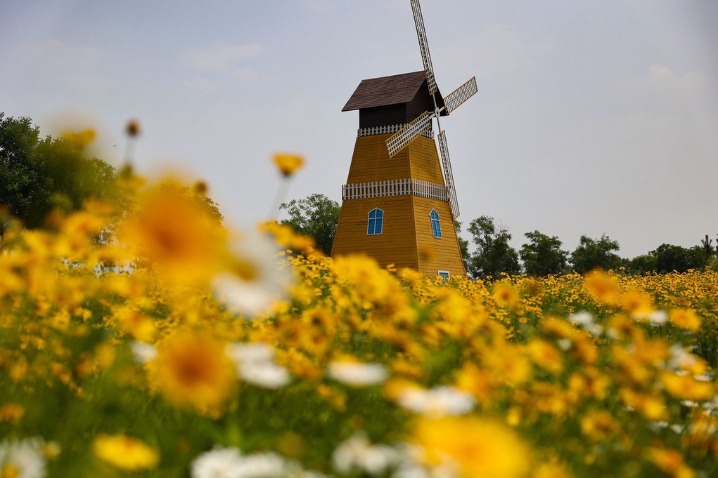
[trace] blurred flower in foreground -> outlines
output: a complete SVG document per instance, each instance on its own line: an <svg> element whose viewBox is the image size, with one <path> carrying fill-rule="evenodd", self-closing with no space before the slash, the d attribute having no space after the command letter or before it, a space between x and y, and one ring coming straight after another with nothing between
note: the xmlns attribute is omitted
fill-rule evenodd
<svg viewBox="0 0 718 478"><path fill-rule="evenodd" d="M430 389L424 389L417 386L412 387L410 386L399 392L397 396L397 403L404 408L423 415L433 417L439 417L449 415L459 415L468 413L474 408L475 402L474 398L470 395L456 388L443 386Z"/></svg>
<svg viewBox="0 0 718 478"><path fill-rule="evenodd" d="M134 248L137 255L145 258L160 269L168 273L170 279L188 280L209 279L218 269L220 259L224 251L224 235L219 223L192 198L183 192L183 187L177 183L169 180L151 188L139 197L136 210L122 224L119 231L120 239L126 244Z"/></svg>
<svg viewBox="0 0 718 478"><path fill-rule="evenodd" d="M132 138L139 136L141 129L139 121L135 119L130 119L127 123L125 129L126 135Z"/></svg>
<svg viewBox="0 0 718 478"><path fill-rule="evenodd" d="M302 168L304 164L304 160L301 156L289 154L275 154L273 158L273 162L280 172L285 177L290 177L298 170Z"/></svg>
<svg viewBox="0 0 718 478"><path fill-rule="evenodd" d="M450 417L438 419L421 419L415 428L414 439L424 449L427 465L432 466L440 464L448 458L456 463L461 471L459 476L468 477L516 478L527 476L531 465L531 453L529 448L514 431L501 423L475 417Z"/></svg>
<svg viewBox="0 0 718 478"><path fill-rule="evenodd" d="M267 235L254 234L246 236L238 237L232 240L229 245L229 252L230 256L225 262L225 269L212 279L212 287L215 295L231 312L249 317L256 315L269 309L277 300L281 300L287 293L292 281L293 274L289 267L281 262L276 244Z"/></svg>
<svg viewBox="0 0 718 478"><path fill-rule="evenodd" d="M0 442L0 477L5 478L41 478L45 476L46 472L46 461L42 453L43 443L41 439L33 438L34 439L14 440Z"/></svg>
<svg viewBox="0 0 718 478"><path fill-rule="evenodd" d="M235 366L225 352L225 348L221 342L204 333L186 330L175 333L157 344L157 358L147 364L150 381L170 402L178 406L192 407L201 413L212 415L217 413L228 399L236 384Z"/></svg>
<svg viewBox="0 0 718 478"><path fill-rule="evenodd" d="M155 468L159 461L159 456L155 450L140 440L123 435L100 435L93 441L93 450L96 456L117 468L128 471L134 471Z"/></svg>
<svg viewBox="0 0 718 478"><path fill-rule="evenodd" d="M236 476L235 472L242 460L239 450L235 448L217 448L206 452L197 457L191 464L191 474L192 478L206 478L229 477Z"/></svg>
<svg viewBox="0 0 718 478"><path fill-rule="evenodd" d="M345 384L356 387L376 385L385 381L388 375L386 368L383 365L375 363L363 363L351 361L336 361L329 364L329 376Z"/></svg>
<svg viewBox="0 0 718 478"><path fill-rule="evenodd" d="M372 476L381 475L385 473L392 467L396 465L402 457L399 451L392 447L385 445L372 445L368 440L365 435L359 433L354 435L337 446L333 453L332 458L333 466L335 470L344 475L348 475L354 471L364 472Z"/></svg>
<svg viewBox="0 0 718 478"><path fill-rule="evenodd" d="M264 388L279 388L289 383L290 379L288 371L274 362L274 350L269 344L255 343L232 343L227 346L227 353L236 365L238 374L245 381Z"/></svg>
<svg viewBox="0 0 718 478"><path fill-rule="evenodd" d="M79 148L84 148L94 141L97 135L96 130L89 128L79 131L66 131L62 133L62 138L67 142Z"/></svg>
<svg viewBox="0 0 718 478"><path fill-rule="evenodd" d="M279 455L272 452L263 452L245 455L235 448L219 448L205 452L197 457L191 465L191 478L278 478L283 477L309 478L323 476L318 474L303 470L299 463L286 459Z"/></svg>

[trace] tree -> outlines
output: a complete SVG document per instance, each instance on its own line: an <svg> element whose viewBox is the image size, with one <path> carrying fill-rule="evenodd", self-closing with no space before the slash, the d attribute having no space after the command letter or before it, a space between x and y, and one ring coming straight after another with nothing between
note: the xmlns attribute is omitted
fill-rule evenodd
<svg viewBox="0 0 718 478"><path fill-rule="evenodd" d="M462 228L462 224L459 220L455 220L455 225L456 233L458 241L463 264L466 271L469 271L470 267L470 262L469 241L461 237L460 235Z"/></svg>
<svg viewBox="0 0 718 478"><path fill-rule="evenodd" d="M655 250L648 253L656 258L656 271L660 273L685 272L690 269L703 269L707 264L709 259L702 246L694 246L690 248L686 248L669 244L662 244Z"/></svg>
<svg viewBox="0 0 718 478"><path fill-rule="evenodd" d="M482 216L471 221L468 229L472 236L473 243L477 246L477 250L470 256L468 272L471 277L484 279L498 277L502 272L508 274L520 274L520 268L517 251L510 246L511 234L504 228L497 230L494 224L494 219L488 216Z"/></svg>
<svg viewBox="0 0 718 478"><path fill-rule="evenodd" d="M567 263L568 252L561 250L562 243L556 236L548 236L536 230L532 232L524 233L529 240L528 244L523 244L519 252L526 274L533 276L546 276L552 274L558 274L563 272L566 267Z"/></svg>
<svg viewBox="0 0 718 478"><path fill-rule="evenodd" d="M630 260L626 261L626 269L629 274L639 274L641 275L657 271L657 265L656 256L649 253L637 256Z"/></svg>
<svg viewBox="0 0 718 478"><path fill-rule="evenodd" d="M598 268L606 270L616 269L621 265L622 259L614 252L620 249L619 242L610 239L605 233L600 239L596 240L585 235L581 235L579 244L571 255L570 261L575 271L582 274Z"/></svg>
<svg viewBox="0 0 718 478"><path fill-rule="evenodd" d="M38 127L32 125L31 119L26 117L16 119L0 113L0 205L4 205L14 217L22 221L24 226L30 228L42 227L48 214L55 208L74 210L81 208L84 201L89 198L106 199L115 195L114 180L114 168L100 159L85 157L81 148L64 139L53 139L50 135L41 140Z"/></svg>
<svg viewBox="0 0 718 478"><path fill-rule="evenodd" d="M280 210L286 210L289 218L280 222L289 226L296 232L313 238L317 247L327 255L331 254L332 247L341 208L338 203L321 194L316 193L300 200L294 200L280 205Z"/></svg>

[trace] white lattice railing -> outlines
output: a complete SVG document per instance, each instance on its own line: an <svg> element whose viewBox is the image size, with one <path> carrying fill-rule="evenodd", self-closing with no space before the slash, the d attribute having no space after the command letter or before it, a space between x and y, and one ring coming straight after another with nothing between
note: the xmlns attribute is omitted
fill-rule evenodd
<svg viewBox="0 0 718 478"><path fill-rule="evenodd" d="M384 134L395 133L401 130L405 125L403 124L399 124L397 125L391 125L363 128L358 129L358 133L357 133L359 137L366 136ZM434 131L430 128L421 133L421 134L429 138L434 138Z"/></svg>
<svg viewBox="0 0 718 478"><path fill-rule="evenodd" d="M413 179L400 179L396 180L346 184L342 186L342 200L359 199L390 196L409 195L413 194L417 196L445 201L449 201L449 194L447 188L442 185L421 180Z"/></svg>

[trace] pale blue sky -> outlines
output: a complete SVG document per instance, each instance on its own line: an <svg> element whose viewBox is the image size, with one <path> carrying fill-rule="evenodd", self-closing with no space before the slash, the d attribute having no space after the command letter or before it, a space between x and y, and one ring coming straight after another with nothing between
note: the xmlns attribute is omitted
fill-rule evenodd
<svg viewBox="0 0 718 478"><path fill-rule="evenodd" d="M488 214L512 232L516 248L526 241L522 234L536 229L559 237L570 251L583 233L596 238L604 233L621 243L621 256L630 257L647 252L664 242L686 246L697 245L704 234L718 234L718 4L712 0L494 0L422 0L422 8L439 88L446 94L475 74L480 92L442 123L447 133L463 223ZM283 0L187 1L5 0L0 3L0 110L11 116L29 116L49 134L63 117L89 117L102 131L100 150L106 158L121 156L125 120L137 117L144 129L135 153L136 167L146 174L172 165L207 181L229 222L244 227L266 217L279 182L269 158L276 151L298 152L308 163L289 186L288 200L319 192L339 201L350 163L358 122L357 112L340 112L360 80L422 69L409 0Z"/></svg>

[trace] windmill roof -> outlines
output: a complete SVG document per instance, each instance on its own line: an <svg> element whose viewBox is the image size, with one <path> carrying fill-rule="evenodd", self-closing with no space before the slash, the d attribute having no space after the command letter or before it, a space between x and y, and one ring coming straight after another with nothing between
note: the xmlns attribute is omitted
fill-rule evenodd
<svg viewBox="0 0 718 478"><path fill-rule="evenodd" d="M342 110L346 111L405 103L412 101L416 95L417 92L426 81L426 76L424 70L420 71L376 78L362 80Z"/></svg>

